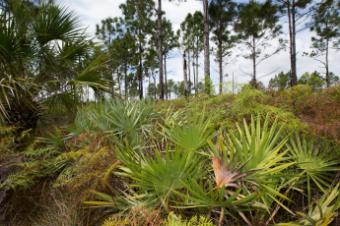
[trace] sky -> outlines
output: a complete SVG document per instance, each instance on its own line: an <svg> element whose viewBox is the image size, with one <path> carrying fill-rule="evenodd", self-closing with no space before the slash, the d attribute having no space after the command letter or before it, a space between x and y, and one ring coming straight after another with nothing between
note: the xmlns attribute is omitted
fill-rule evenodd
<svg viewBox="0 0 340 226"><path fill-rule="evenodd" d="M125 3L125 0L56 0L59 4L66 7L70 10L74 11L78 17L81 25L86 29L89 36L95 38L95 26L104 18L122 16L119 7L120 4ZM310 72L317 71L324 72L324 69L320 63L302 54L309 51L313 34L309 29L304 29L297 34L297 68L298 76L305 72ZM191 0L183 1L179 3L175 1L170 2L163 0L163 9L165 12L165 17L171 21L175 30L179 29L181 23L185 18L188 13L193 13L196 11L202 11L203 6L200 1ZM258 77L266 86L270 78L281 71L288 72L290 68L289 54L288 50L282 51L262 63L258 67ZM236 83L247 83L250 79L249 75L252 70L251 61L241 57L233 58L230 64L224 66L224 71L226 75L224 79L225 82L231 81L233 76ZM177 81L183 80L183 62L180 50L176 48L171 55L167 65L168 71L168 79L173 79ZM329 60L330 70L340 76L340 53L331 50ZM211 77L215 85L217 85L218 79L218 68L213 55L211 55ZM288 39L287 24L283 18L283 36ZM200 79L203 79L203 52L200 58ZM240 51L237 47L234 52Z"/></svg>

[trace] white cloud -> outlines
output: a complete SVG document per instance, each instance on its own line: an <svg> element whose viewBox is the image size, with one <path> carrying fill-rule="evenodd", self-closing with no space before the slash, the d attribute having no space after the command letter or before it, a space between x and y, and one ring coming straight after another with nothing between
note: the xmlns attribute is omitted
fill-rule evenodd
<svg viewBox="0 0 340 226"><path fill-rule="evenodd" d="M60 4L65 6L74 11L78 16L82 25L88 28L87 32L94 37L95 27L102 19L109 17L121 16L119 5L125 2L125 0L57 0ZM188 13L192 13L198 10L202 10L202 3L199 1L188 1L179 3L166 1L163 1L163 8L166 13L166 17L172 22L175 30L179 29L181 23L185 18ZM303 56L301 52L308 51L310 44L311 32L305 30L297 34L297 48L298 52L297 65L297 73L301 74L306 71L311 72L315 70L322 72L324 71L319 62ZM290 67L289 55L288 50L276 55L259 65L258 70L259 76L268 74L273 71L277 72L282 71L288 71ZM224 72L229 74L225 81L231 81L231 76L234 72L236 82L246 82L251 79L243 72L251 72L252 68L251 61L239 57L236 61L231 64L224 67ZM168 77L178 81L183 79L183 74L182 57L179 50L175 50L173 54L174 58L169 59L168 64ZM330 71L340 75L340 66L339 62L340 56L339 52L330 52ZM217 83L218 77L217 65L214 61L214 57L211 55L211 72L214 83ZM203 78L203 60L201 56L200 63L200 78ZM261 81L267 84L272 75L261 78ZM286 30L286 23L283 28Z"/></svg>

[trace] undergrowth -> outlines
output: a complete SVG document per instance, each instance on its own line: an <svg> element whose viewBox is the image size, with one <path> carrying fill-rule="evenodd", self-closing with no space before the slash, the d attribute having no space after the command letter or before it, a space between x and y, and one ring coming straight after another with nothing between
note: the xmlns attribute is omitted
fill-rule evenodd
<svg viewBox="0 0 340 226"><path fill-rule="evenodd" d="M5 225L39 225L100 225L104 226L119 225L268 225L282 222L278 225L325 225L338 220L339 198L339 186L336 182L339 178L340 151L339 146L339 87L313 92L308 86L298 86L288 90L272 93L245 87L238 95L206 96L194 97L163 102L108 101L88 104L80 108L73 122L54 127L50 125L18 134L15 129L2 126L0 130L0 222Z"/></svg>

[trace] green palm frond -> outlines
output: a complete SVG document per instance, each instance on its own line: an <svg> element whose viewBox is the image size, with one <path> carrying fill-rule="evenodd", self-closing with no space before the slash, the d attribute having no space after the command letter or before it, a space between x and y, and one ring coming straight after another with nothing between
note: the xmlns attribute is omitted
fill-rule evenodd
<svg viewBox="0 0 340 226"><path fill-rule="evenodd" d="M78 112L75 122L76 132L99 132L116 136L121 140L127 139L131 145L141 144L138 141L142 142L141 138L145 137L149 134L152 134L152 130L153 126L151 122L157 117L157 114L155 113L150 105L144 102L130 101L116 101L94 104L88 106Z"/></svg>
<svg viewBox="0 0 340 226"><path fill-rule="evenodd" d="M80 37L82 36L61 42L58 46L58 55L62 60L63 61L67 61L74 62L82 58L86 57L91 51L91 46L89 42L86 38L87 37Z"/></svg>
<svg viewBox="0 0 340 226"><path fill-rule="evenodd" d="M108 81L103 78L103 76L101 76L101 72L106 68L108 60L108 57L105 55L101 55L91 61L76 77L75 79L70 81L71 84L75 84L77 86L89 86L95 89L105 90L107 91L109 90Z"/></svg>
<svg viewBox="0 0 340 226"><path fill-rule="evenodd" d="M238 183L243 182L243 188L248 192L254 190L254 184L257 188L257 191L262 202L268 209L274 201L288 211L291 211L279 200L290 200L279 191L285 186L286 180L283 173L286 169L295 164L295 163L288 158L287 154L288 150L284 148L288 138L281 134L281 127L278 127L276 119L270 126L268 115L262 123L261 116L257 116L255 120L253 116L249 124L244 120L242 127L238 125L236 131L230 131L225 135L221 134L217 140L216 146L209 144L214 155L221 159L225 167L233 172L246 175L233 182Z"/></svg>
<svg viewBox="0 0 340 226"><path fill-rule="evenodd" d="M175 144L179 147L187 151L192 151L197 150L207 144L208 140L212 135L211 124L209 119L205 120L203 115L197 119L192 121L193 122L188 122L183 125L176 125L173 127L165 128L165 136Z"/></svg>
<svg viewBox="0 0 340 226"><path fill-rule="evenodd" d="M308 140L297 135L296 134L295 138L290 139L290 141L287 145L291 156L297 164L297 168L301 171L301 178L303 183L307 183L308 199L311 200L311 182L313 182L321 191L325 192L330 185L332 178L331 173L335 172L340 170L339 165L339 160L335 159L331 156L327 150L320 150L313 140Z"/></svg>
<svg viewBox="0 0 340 226"><path fill-rule="evenodd" d="M17 21L13 16L8 16L5 14L0 13L0 67L1 71L0 74L0 78L2 78L6 75L16 75L19 73L23 74L24 70L24 64L28 59L28 57L32 57L32 52L30 40L26 36L26 31L23 31Z"/></svg>
<svg viewBox="0 0 340 226"><path fill-rule="evenodd" d="M0 79L0 121L4 122L5 120L9 119L9 112L17 105L26 106L34 109L32 102L32 96L30 91L34 88L34 85L30 79L17 77L13 78L12 76L8 76Z"/></svg>
<svg viewBox="0 0 340 226"><path fill-rule="evenodd" d="M41 46L45 45L49 42L53 40L59 40L66 41L75 38L80 33L79 25L76 17L74 17L73 13L68 11L67 9L62 7L50 4L43 4L39 10L39 12L34 24L34 29L37 35L37 39Z"/></svg>
<svg viewBox="0 0 340 226"><path fill-rule="evenodd" d="M340 190L339 188L340 184L338 183L337 185L327 190L325 194L318 200L314 203L311 204L308 210L308 213L303 213L299 212L298 214L302 218L296 222L284 223L280 223L276 226L311 226L309 225L316 226L326 226L331 224L338 215L339 213L338 211L340 207Z"/></svg>
<svg viewBox="0 0 340 226"><path fill-rule="evenodd" d="M176 193L181 191L185 187L183 182L189 179L193 179L202 176L203 173L200 158L196 155L191 155L190 152L185 152L177 150L166 150L163 152L156 150L153 156L141 154L137 155L132 151L123 150L119 152L119 158L123 163L121 168L122 172L118 174L132 179L131 187L136 188L143 194L142 198L147 200L146 202L150 205L157 205L161 204L165 209L169 209L169 203L173 202Z"/></svg>

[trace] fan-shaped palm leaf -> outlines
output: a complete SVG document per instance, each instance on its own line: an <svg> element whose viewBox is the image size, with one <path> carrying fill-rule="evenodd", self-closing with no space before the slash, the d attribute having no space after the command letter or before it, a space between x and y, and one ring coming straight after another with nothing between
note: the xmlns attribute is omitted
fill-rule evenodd
<svg viewBox="0 0 340 226"><path fill-rule="evenodd" d="M73 13L62 7L50 4L45 4L40 7L38 15L35 21L34 27L37 37L37 39L41 46L45 45L49 42L53 40L59 40L66 41L74 38L80 34L79 24L76 17L74 17Z"/></svg>
<svg viewBox="0 0 340 226"><path fill-rule="evenodd" d="M340 171L339 164L339 160L335 159L331 156L327 150L320 150L315 144L313 140L308 140L297 135L291 139L288 145L290 156L296 161L298 169L301 171L300 178L302 181L307 183L308 199L311 200L311 182L313 182L321 191L325 192L329 186L332 179L331 174L336 171Z"/></svg>

